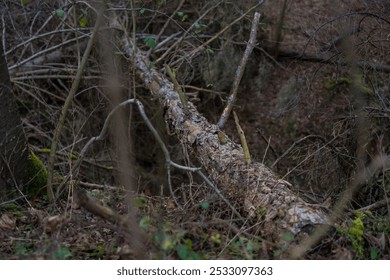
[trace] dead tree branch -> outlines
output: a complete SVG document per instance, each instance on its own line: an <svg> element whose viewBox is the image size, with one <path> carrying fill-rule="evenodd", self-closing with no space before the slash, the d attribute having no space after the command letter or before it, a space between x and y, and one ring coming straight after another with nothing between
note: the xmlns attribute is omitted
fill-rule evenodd
<svg viewBox="0 0 390 280"><path fill-rule="evenodd" d="M230 96L229 96L226 107L223 111L221 116L218 122L218 127L222 128L226 122L230 114L236 99L238 88L244 72L248 59L253 50L254 46L256 42L256 38L259 20L260 18L260 13L256 12L255 13L252 23L250 37L246 49L239 65L237 69Z"/></svg>
<svg viewBox="0 0 390 280"><path fill-rule="evenodd" d="M137 75L154 96L158 97L164 109L166 121L179 139L197 158L208 173L213 181L217 183L230 200L234 200L236 204L241 205L246 215L259 220L260 229L264 237L277 241L286 231L297 235L306 225L326 224L327 220L323 208L319 205L308 204L299 197L290 189L291 184L278 178L271 170L262 164L257 162L248 165L245 161L244 153L241 147L232 141L222 132L226 142L221 144L218 137L219 127L210 123L200 114L192 103L188 102L188 115L185 114L179 95L174 89L174 85L167 78L163 76L155 69L149 67L150 63L145 53L140 50L135 51L128 39L123 37L123 46L125 53L134 60L130 62L135 69Z"/></svg>
<svg viewBox="0 0 390 280"><path fill-rule="evenodd" d="M300 60L305 61L321 63L328 64L334 64L344 66L348 65L346 61L335 59L335 55L330 56L316 55L318 54L303 53L291 50L281 49L279 52L279 56L282 57ZM386 73L390 73L390 67L389 65L367 62L359 61L357 64L359 68L364 69L369 69L377 71Z"/></svg>
<svg viewBox="0 0 390 280"><path fill-rule="evenodd" d="M141 234L139 228L133 228L131 223L128 217L122 216L110 209L102 205L97 202L87 194L84 190L77 188L75 191L75 201L82 207L89 212L103 219L108 221L113 224L117 227L119 233L128 240L134 248L134 252L138 253L140 258L145 258L145 244L147 239L144 233ZM136 238L133 237L138 233Z"/></svg>

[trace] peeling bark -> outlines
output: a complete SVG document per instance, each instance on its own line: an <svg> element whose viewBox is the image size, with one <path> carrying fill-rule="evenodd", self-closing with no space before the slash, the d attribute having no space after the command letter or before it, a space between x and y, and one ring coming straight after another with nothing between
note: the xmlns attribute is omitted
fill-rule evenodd
<svg viewBox="0 0 390 280"><path fill-rule="evenodd" d="M261 163L246 164L242 148L231 140L225 135L226 143L221 144L218 137L219 130L217 126L209 123L197 110L192 103L188 102L189 113L186 115L178 95L172 83L153 68L147 67L151 64L141 50L134 51L125 40L125 50L128 55L133 58L133 66L136 70L138 76L153 95L158 96L165 109L165 116L170 128L174 131L181 143L186 146L201 163L203 167L217 184L227 197L241 205L249 217L260 222L260 230L264 238L278 241L285 232L290 232L295 235L301 232L305 226L322 224L326 224L326 215L323 206L319 205L308 204L294 193L291 189L291 184L278 178L271 170Z"/></svg>

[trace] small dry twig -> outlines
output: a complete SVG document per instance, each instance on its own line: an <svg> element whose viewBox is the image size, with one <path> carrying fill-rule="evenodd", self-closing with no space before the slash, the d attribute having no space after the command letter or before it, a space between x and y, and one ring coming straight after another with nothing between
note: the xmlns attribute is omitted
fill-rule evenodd
<svg viewBox="0 0 390 280"><path fill-rule="evenodd" d="M235 111L233 111L234 118L235 120L236 128L239 134L240 139L244 154L246 163L249 164L251 163L251 158L245 135L245 134L239 123L239 120L237 115Z"/></svg>
<svg viewBox="0 0 390 280"><path fill-rule="evenodd" d="M308 135L294 142L281 156L277 158L271 166L271 168L273 168L284 158L293 150L295 146L304 141L310 138L318 138L325 142L325 140L322 136L316 135Z"/></svg>

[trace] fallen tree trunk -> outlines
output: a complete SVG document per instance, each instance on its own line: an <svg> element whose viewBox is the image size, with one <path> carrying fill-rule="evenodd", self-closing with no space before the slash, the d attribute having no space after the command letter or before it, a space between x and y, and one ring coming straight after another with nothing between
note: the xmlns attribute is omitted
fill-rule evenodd
<svg viewBox="0 0 390 280"><path fill-rule="evenodd" d="M192 103L187 102L188 110L184 110L183 106L173 84L166 78L150 66L150 62L143 51L138 50L134 51L130 43L124 38L125 52L132 58L132 62L138 76L153 95L157 96L164 107L166 121L170 128L174 131L181 143L187 147L199 161L210 176L213 181L217 183L221 190L229 199L239 203L250 218L257 219L260 223L260 230L263 237L277 242L284 233L289 232L295 235L301 232L304 227L310 225L326 224L326 215L321 205L308 204L294 193L291 189L291 184L278 178L272 171L263 164L255 162L247 165L242 148L231 140L225 135L226 141L220 142L218 133L221 133L216 125L211 124L200 114Z"/></svg>

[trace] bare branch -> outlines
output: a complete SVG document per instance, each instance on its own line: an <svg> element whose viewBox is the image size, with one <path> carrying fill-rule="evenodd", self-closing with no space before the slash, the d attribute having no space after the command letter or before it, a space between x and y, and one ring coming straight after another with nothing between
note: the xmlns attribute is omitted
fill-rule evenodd
<svg viewBox="0 0 390 280"><path fill-rule="evenodd" d="M48 161L48 171L47 192L49 200L53 203L56 198L54 195L52 184L53 184L53 172L55 159L55 155L58 143L64 124L65 119L69 108L72 102L74 96L79 86L85 66L86 66L89 56L93 46L94 40L97 34L102 21L105 8L103 4L102 7L97 18L92 34L85 51L80 65L74 81L73 82L68 96L61 111L60 117L57 124L54 134L51 146L51 149Z"/></svg>
<svg viewBox="0 0 390 280"><path fill-rule="evenodd" d="M223 111L218 123L219 128L222 128L226 122L229 116L235 102L239 85L241 80L249 57L253 50L256 40L257 30L260 17L260 13L256 12L253 19L250 36L246 49L239 65L236 71L236 75L233 84L231 92L227 102L227 105Z"/></svg>
<svg viewBox="0 0 390 280"><path fill-rule="evenodd" d="M235 24L244 18L246 15L255 10L261 5L263 4L264 0L260 1L260 2L249 9L242 15L236 19L231 23L221 30L215 35L204 43L193 50L185 57L183 57L177 60L172 63L172 67L176 65L188 57L192 57L197 53L202 50L211 43L218 38Z"/></svg>

